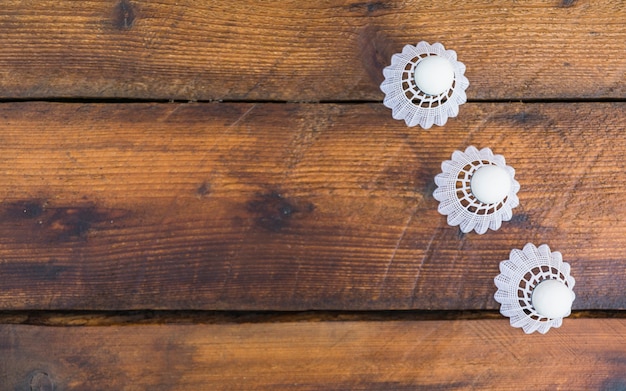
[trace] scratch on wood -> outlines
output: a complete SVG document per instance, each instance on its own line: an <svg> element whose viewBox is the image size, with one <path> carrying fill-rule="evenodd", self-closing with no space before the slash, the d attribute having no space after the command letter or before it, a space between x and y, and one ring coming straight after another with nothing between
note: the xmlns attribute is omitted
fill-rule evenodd
<svg viewBox="0 0 626 391"><path fill-rule="evenodd" d="M176 106L161 119L160 122L165 122L175 113L184 105L182 104L177 104Z"/></svg>
<svg viewBox="0 0 626 391"><path fill-rule="evenodd" d="M220 297L224 297L223 296L226 292L228 284L229 279L231 278L233 266L232 268L232 258L234 257L229 257L227 266L228 268L226 275L224 278L224 281L221 288L220 289ZM236 256L237 252L234 256Z"/></svg>
<svg viewBox="0 0 626 391"><path fill-rule="evenodd" d="M481 340L488 341L492 344L496 344L501 352L508 352L515 361L517 363L522 364L523 360L516 347L511 345L508 334L499 329L490 328L486 328L484 324L474 323L470 326L473 331Z"/></svg>
<svg viewBox="0 0 626 391"><path fill-rule="evenodd" d="M456 149L460 149L464 150L466 146L470 144L471 138L473 134L483 128L487 122L493 118L494 114L495 113L491 112L487 115L478 123L468 131L467 135L463 141L463 143Z"/></svg>
<svg viewBox="0 0 626 391"><path fill-rule="evenodd" d="M234 127L238 124L251 113L254 108L257 107L257 104L255 103L246 111L240 116L234 122L229 125L229 129Z"/></svg>
<svg viewBox="0 0 626 391"><path fill-rule="evenodd" d="M293 171L304 158L306 153L319 137L324 130L333 126L333 118L337 113L335 109L316 112L307 110L302 113L302 126L298 126L290 143L286 148L287 151L291 151L285 159L286 169L283 171L285 180L291 175Z"/></svg>
<svg viewBox="0 0 626 391"><path fill-rule="evenodd" d="M247 226L243 231L238 240L236 248L231 252L229 254L226 260L227 262L227 272L220 290L219 296L222 300L227 292L229 281L232 277L233 273L233 261L238 259L240 253L247 241L247 238L249 238L248 232L251 230L252 226ZM236 226L242 226L239 222Z"/></svg>
<svg viewBox="0 0 626 391"><path fill-rule="evenodd" d="M334 343L327 349L330 350L331 350L338 346L348 339L349 336L353 335L353 334L352 330L348 329L338 338L334 341Z"/></svg>
<svg viewBox="0 0 626 391"><path fill-rule="evenodd" d="M422 269L425 263L432 255L431 248L435 239L438 235L442 225L441 220L431 236L427 245L425 249L424 254L422 258L418 267L417 271L411 291L412 292L411 297L411 307L415 300L416 294L419 278L421 274Z"/></svg>
<svg viewBox="0 0 626 391"><path fill-rule="evenodd" d="M294 287L291 296L294 297L296 296L297 289L299 284L299 277L302 266L302 262L298 262L298 266L294 277Z"/></svg>
<svg viewBox="0 0 626 391"><path fill-rule="evenodd" d="M563 193L563 197L557 208L558 219L554 221L559 221L568 210L568 205L571 205L572 200L576 197L576 192L578 188L588 176L590 173L590 168L594 167L605 151L606 143L602 143L596 151L597 151L591 159L589 159L587 164L586 164L578 170L578 175L574 179L572 185Z"/></svg>
<svg viewBox="0 0 626 391"><path fill-rule="evenodd" d="M402 144L398 144L397 148L393 151L393 154L386 159L384 164L380 169L375 177L371 181L372 184L376 184L379 180L385 173L389 166L396 161L397 156L401 153L403 146ZM387 143L387 139L382 142Z"/></svg>
<svg viewBox="0 0 626 391"><path fill-rule="evenodd" d="M380 294L382 295L383 290L386 284L386 283L390 269L395 259L397 252L404 237L417 210L419 203L415 206L412 210L404 225L404 227L396 242L395 248L393 250L389 261L387 264L383 277L380 290Z"/></svg>

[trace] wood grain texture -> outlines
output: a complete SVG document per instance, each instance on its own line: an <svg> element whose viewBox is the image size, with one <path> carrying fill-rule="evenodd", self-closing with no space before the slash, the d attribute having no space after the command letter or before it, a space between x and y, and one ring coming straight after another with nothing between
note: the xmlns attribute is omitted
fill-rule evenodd
<svg viewBox="0 0 626 391"><path fill-rule="evenodd" d="M518 390L522 389L619 390L626 388L626 321L622 319L568 319L560 329L552 329L545 335L525 335L518 329L511 328L506 319L476 321L388 322L336 322L200 325L54 328L30 326L0 326L0 366L1 390L102 390L179 390L183 389L240 390L468 390L481 389ZM28 388L35 381L48 387Z"/></svg>
<svg viewBox="0 0 626 391"><path fill-rule="evenodd" d="M467 93L469 99L573 99L622 98L626 96L625 71L626 32L622 22L626 17L626 6L620 1L565 0L499 1L466 1L442 0L435 3L419 1L341 1L315 2L291 1L251 2L176 0L87 0L79 2L40 0L6 0L0 12L0 98L121 98L203 100L268 100L291 101L348 100L383 100L378 87L382 80L382 69L405 44L415 44L419 41L440 42L457 51L461 61L465 63L471 85Z"/></svg>
<svg viewBox="0 0 626 391"><path fill-rule="evenodd" d="M575 309L623 309L626 208L623 201L624 178L625 104L465 104L459 119L432 131L409 129L380 105L282 104L82 104L14 103L0 105L0 170L3 180L0 198L0 308L6 310L35 309L176 309L245 310L496 309L493 279L498 273L498 263L527 242L547 243L570 263L577 282ZM470 145L487 146L506 157L521 185L515 217L496 232L463 235L437 212L433 179L453 151Z"/></svg>

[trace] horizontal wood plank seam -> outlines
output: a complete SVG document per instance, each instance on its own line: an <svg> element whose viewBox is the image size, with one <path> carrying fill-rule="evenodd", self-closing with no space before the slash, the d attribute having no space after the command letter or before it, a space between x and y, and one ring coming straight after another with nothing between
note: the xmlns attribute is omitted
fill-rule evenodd
<svg viewBox="0 0 626 391"><path fill-rule="evenodd" d="M178 310L136 310L133 311L0 311L0 325L13 324L58 327L71 327L162 324L232 324L255 323L312 322L333 322L410 321L439 321L505 319L497 310L439 310L433 311L421 310L349 311L200 311ZM569 318L608 319L626 319L626 310L587 310L585 311L573 311Z"/></svg>
<svg viewBox="0 0 626 391"><path fill-rule="evenodd" d="M343 104L347 105L372 104L380 103L382 106L382 100L308 100L298 101L276 100L199 100L177 99L152 99L130 98L76 98L55 97L51 98L32 99L32 98L0 98L0 104L9 103L56 103L79 104L100 104L167 103L177 104L184 103L227 103L231 104L235 103L248 104L305 104L338 105ZM626 102L626 98L575 98L553 98L531 99L518 99L468 99L467 103L495 104L504 103L540 104L551 103L622 103Z"/></svg>

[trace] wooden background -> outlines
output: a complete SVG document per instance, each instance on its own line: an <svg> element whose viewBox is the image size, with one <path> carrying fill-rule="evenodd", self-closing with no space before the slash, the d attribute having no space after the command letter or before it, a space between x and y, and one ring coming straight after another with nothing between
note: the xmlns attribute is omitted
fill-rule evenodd
<svg viewBox="0 0 626 391"><path fill-rule="evenodd" d="M625 206L626 98L626 5L616 1L335 1L313 2L296 1L102 0L86 1L6 0L0 10L0 340L0 390L282 390L439 390L499 389L626 390ZM392 54L420 41L439 42L456 51L471 84L458 117L427 131L393 120L378 86ZM491 148L516 169L521 204L498 232L462 234L437 213L433 179L453 151L471 145ZM546 335L526 335L499 315L494 296L498 263L527 242L549 245L569 262L576 280L574 314Z"/></svg>

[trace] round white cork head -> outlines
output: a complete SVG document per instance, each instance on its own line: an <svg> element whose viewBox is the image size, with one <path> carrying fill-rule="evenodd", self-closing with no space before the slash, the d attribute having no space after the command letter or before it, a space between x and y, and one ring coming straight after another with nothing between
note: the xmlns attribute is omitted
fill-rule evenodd
<svg viewBox="0 0 626 391"><path fill-rule="evenodd" d="M551 279L540 282L533 290L531 302L537 313L547 318L561 318L569 315L574 298L572 291L566 285L560 281Z"/></svg>
<svg viewBox="0 0 626 391"><path fill-rule="evenodd" d="M494 165L486 165L477 169L473 174L470 181L470 186L472 193L477 199L483 203L488 204L501 202L510 193L512 184L511 175L502 167Z"/></svg>
<svg viewBox="0 0 626 391"><path fill-rule="evenodd" d="M417 65L415 69L415 82L418 88L426 94L431 95L438 95L447 91L451 88L454 81L454 69L452 64L448 59L435 55L431 55L421 60Z"/></svg>

